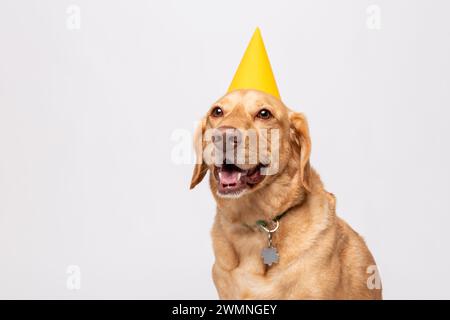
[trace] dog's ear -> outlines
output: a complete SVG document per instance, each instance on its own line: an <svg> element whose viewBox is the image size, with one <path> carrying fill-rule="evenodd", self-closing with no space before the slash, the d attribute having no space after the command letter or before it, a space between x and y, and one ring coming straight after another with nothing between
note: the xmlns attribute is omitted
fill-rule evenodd
<svg viewBox="0 0 450 320"><path fill-rule="evenodd" d="M296 146L299 148L300 156L300 174L303 187L308 191L311 191L310 179L311 171L310 164L311 142L308 125L306 118L302 113L298 113L292 112L289 116L290 124L292 133L291 138Z"/></svg>
<svg viewBox="0 0 450 320"><path fill-rule="evenodd" d="M196 162L191 180L190 189L192 189L198 184L202 181L207 172L208 168L203 159L203 137L205 132L206 122L206 118L203 118L194 133L194 148L196 156Z"/></svg>

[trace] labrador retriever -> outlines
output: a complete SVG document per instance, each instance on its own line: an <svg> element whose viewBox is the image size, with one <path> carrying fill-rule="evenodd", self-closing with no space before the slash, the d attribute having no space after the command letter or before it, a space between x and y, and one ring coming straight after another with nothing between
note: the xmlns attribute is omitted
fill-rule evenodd
<svg viewBox="0 0 450 320"><path fill-rule="evenodd" d="M217 204L215 219L211 232L215 257L212 274L220 299L382 299L381 283L374 259L361 236L335 214L336 203L334 195L326 191L317 172L310 166L311 141L307 121L304 115L290 110L279 99L258 90L234 90L215 102L202 120L196 133L195 146L198 161L195 166L190 187L194 188L209 171L210 188Z"/></svg>

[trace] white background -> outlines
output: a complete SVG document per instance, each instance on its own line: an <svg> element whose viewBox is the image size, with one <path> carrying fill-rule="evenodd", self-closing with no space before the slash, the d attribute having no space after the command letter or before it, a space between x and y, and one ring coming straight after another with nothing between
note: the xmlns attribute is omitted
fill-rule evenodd
<svg viewBox="0 0 450 320"><path fill-rule="evenodd" d="M255 27L260 25L284 103L308 116L313 142L312 162L330 192L336 193L338 213L365 238L380 267L385 298L450 298L449 136L450 76L450 6L448 1L361 1L182 1L2 1L0 5L0 298L217 298L210 273L213 257L209 233L214 213L214 203L206 182L193 191L187 191L193 165L173 163L172 151L177 142L171 139L174 130L191 130L213 101L224 94ZM81 289L69 290L66 285L68 265L78 265L81 270ZM381 30L368 29L366 8L375 3L381 10ZM81 9L81 29L68 29L66 8L73 3Z"/></svg>

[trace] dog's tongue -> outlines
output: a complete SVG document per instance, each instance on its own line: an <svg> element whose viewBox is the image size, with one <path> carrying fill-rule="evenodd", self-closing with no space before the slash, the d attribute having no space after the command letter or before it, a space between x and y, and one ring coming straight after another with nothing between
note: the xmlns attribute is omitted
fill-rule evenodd
<svg viewBox="0 0 450 320"><path fill-rule="evenodd" d="M233 170L231 171L222 170L220 173L220 183L226 185L237 184L240 178L241 173L238 171Z"/></svg>

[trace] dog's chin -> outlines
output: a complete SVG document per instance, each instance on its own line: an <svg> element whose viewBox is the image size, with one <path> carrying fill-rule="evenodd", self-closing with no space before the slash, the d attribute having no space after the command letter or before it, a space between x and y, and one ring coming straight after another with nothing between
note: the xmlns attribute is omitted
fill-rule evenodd
<svg viewBox="0 0 450 320"><path fill-rule="evenodd" d="M259 164L253 167L244 169L236 165L230 164L223 164L218 166L214 166L213 172L217 185L217 193L218 197L235 199L240 197L245 194L250 192L256 188L265 178L261 171L264 166L265 165Z"/></svg>

